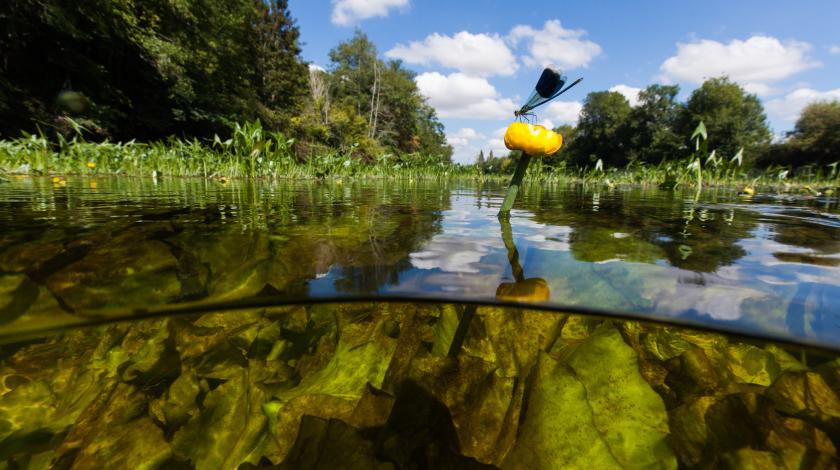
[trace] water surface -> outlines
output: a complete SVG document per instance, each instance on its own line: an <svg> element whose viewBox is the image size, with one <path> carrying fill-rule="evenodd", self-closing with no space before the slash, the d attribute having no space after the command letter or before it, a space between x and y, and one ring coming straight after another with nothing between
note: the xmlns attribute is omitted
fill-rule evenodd
<svg viewBox="0 0 840 470"><path fill-rule="evenodd" d="M372 181L288 182L273 184L224 184L198 180L70 179L65 182L23 178L0 185L0 466L6 468L282 468L664 468L837 468L840 443L840 357L837 200L775 194L742 199L730 189L695 193L574 186L529 186L508 221L496 217L504 188L456 183ZM833 352L790 343L820 344Z"/></svg>
<svg viewBox="0 0 840 470"><path fill-rule="evenodd" d="M507 224L496 217L504 187L453 182L387 180L259 183L254 184L183 179L75 178L57 184L45 178L19 178L0 184L0 318L4 335L112 318L130 317L183 306L264 298L279 300L334 299L362 297L520 302L608 311L836 347L840 344L840 221L837 199L765 193L746 200L732 189L708 189L700 193L643 188L613 189L597 186L526 185Z"/></svg>

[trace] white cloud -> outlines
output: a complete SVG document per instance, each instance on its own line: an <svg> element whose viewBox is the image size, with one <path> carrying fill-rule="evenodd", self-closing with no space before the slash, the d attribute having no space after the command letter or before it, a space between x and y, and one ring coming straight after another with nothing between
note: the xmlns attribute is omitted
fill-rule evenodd
<svg viewBox="0 0 840 470"><path fill-rule="evenodd" d="M331 19L332 23L342 26L346 26L351 25L361 20L373 17L384 17L388 16L390 10L394 8L403 8L409 6L409 0L333 0L333 9Z"/></svg>
<svg viewBox="0 0 840 470"><path fill-rule="evenodd" d="M512 100L500 97L497 91L486 79L459 73L444 75L437 72L419 74L415 79L420 92L437 111L439 116L443 118L501 119L512 116L513 111L517 106Z"/></svg>
<svg viewBox="0 0 840 470"><path fill-rule="evenodd" d="M840 54L840 46L836 45L833 45L829 47L829 52L832 54Z"/></svg>
<svg viewBox="0 0 840 470"><path fill-rule="evenodd" d="M510 151L504 144L504 137L507 127L501 127L492 132L491 137L485 141L481 142L480 149L484 151L486 157L492 152L495 157L499 157L507 155Z"/></svg>
<svg viewBox="0 0 840 470"><path fill-rule="evenodd" d="M530 67L553 64L564 69L571 69L588 66L592 59L600 54L602 50L600 46L594 42L582 38L587 32L583 30L564 29L558 19L546 21L542 29L538 30L526 25L517 25L511 31L507 39L515 46L522 42L527 43L527 49L529 54L523 57L523 62Z"/></svg>
<svg viewBox="0 0 840 470"><path fill-rule="evenodd" d="M609 88L609 91L616 92L620 93L627 99L631 106L636 107L639 103L639 94L643 89L621 84Z"/></svg>
<svg viewBox="0 0 840 470"><path fill-rule="evenodd" d="M308 64L309 71L313 71L313 70L322 72L326 71L324 67L318 65L313 63Z"/></svg>
<svg viewBox="0 0 840 470"><path fill-rule="evenodd" d="M760 96L766 96L771 95L777 93L777 89L769 85L762 83L757 83L756 82L743 84L743 88L749 93L754 94Z"/></svg>
<svg viewBox="0 0 840 470"><path fill-rule="evenodd" d="M439 65L455 69L468 74L481 76L500 75L512 75L518 67L515 57L501 37L497 35L481 34L473 34L466 31L462 31L451 37L435 33L428 36L422 42L414 41L407 45L399 44L385 53L387 57L399 59L411 64L428 65Z"/></svg>
<svg viewBox="0 0 840 470"><path fill-rule="evenodd" d="M486 137L483 134L479 133L473 128L462 128L455 133L446 135L447 142L455 148L459 148L468 147L473 140L482 139Z"/></svg>
<svg viewBox="0 0 840 470"><path fill-rule="evenodd" d="M461 128L456 132L451 134L447 134L447 142L453 146L453 161L460 163L474 164L478 155L481 150L488 157L491 151L496 156L501 156L506 155L509 151L504 144L503 137L507 127L502 127L492 132L488 139L488 136L471 128Z"/></svg>
<svg viewBox="0 0 840 470"><path fill-rule="evenodd" d="M551 120L552 123L565 124L572 124L576 123L583 106L579 101L553 101L547 105L547 107L544 113L547 119Z"/></svg>
<svg viewBox="0 0 840 470"><path fill-rule="evenodd" d="M667 59L660 67L664 79L699 84L706 79L726 75L735 81L745 85L755 91L769 91L765 84L779 81L820 64L810 59L807 54L811 47L808 43L793 41L782 42L774 37L757 35L744 40L735 39L726 44L711 40L701 40L687 44L677 43L677 54Z"/></svg>
<svg viewBox="0 0 840 470"><path fill-rule="evenodd" d="M840 100L840 88L826 91L820 91L809 88L800 88L781 98L771 100L766 103L766 108L770 116L791 125L797 120L802 109L811 103L819 101L827 101Z"/></svg>

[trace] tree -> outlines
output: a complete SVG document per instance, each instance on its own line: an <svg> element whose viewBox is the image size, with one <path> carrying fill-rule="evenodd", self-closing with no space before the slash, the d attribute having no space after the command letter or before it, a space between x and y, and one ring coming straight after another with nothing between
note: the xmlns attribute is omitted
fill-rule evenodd
<svg viewBox="0 0 840 470"><path fill-rule="evenodd" d="M561 135L563 139L563 145L559 151L552 155L544 157L545 164L556 167L562 163L560 162L569 162L572 158L571 149L576 138L577 128L572 125L562 125L553 129L553 131Z"/></svg>
<svg viewBox="0 0 840 470"><path fill-rule="evenodd" d="M180 0L176 2L152 0L67 2L60 0L12 0L0 2L0 21L5 27L0 42L3 58L0 64L0 132L10 136L24 130L55 128L60 132L70 118L81 123L96 137L155 139L174 134L185 136L209 136L228 133L233 123L259 118L275 129L300 109L300 99L306 91L306 68L299 56L298 30L284 0ZM68 107L67 95L78 98L70 101L83 105Z"/></svg>
<svg viewBox="0 0 840 470"><path fill-rule="evenodd" d="M684 139L675 132L682 107L676 99L679 90L679 86L671 86L654 84L649 86L639 93L639 104L633 108L626 122L626 129L622 132L628 141L629 159L633 161L638 161L655 164L669 159L681 157L685 152Z"/></svg>
<svg viewBox="0 0 840 470"><path fill-rule="evenodd" d="M329 52L331 62L330 71L333 87L333 110L343 118L338 121L331 120L333 143L345 147L356 144L363 155L371 157L383 146L402 153L418 152L441 161L451 160L452 148L446 143L442 125L438 120L434 109L428 105L420 94L415 82L413 72L403 68L401 61L390 61L386 63L378 59L376 47L364 33L357 30L352 38L339 44ZM339 121L347 126L337 127Z"/></svg>
<svg viewBox="0 0 840 470"><path fill-rule="evenodd" d="M840 100L831 102L818 102L808 105L802 112L792 132L789 144L792 148L796 156L794 164L815 163L823 165L833 163L840 160Z"/></svg>
<svg viewBox="0 0 840 470"><path fill-rule="evenodd" d="M480 150L475 164L478 169L482 171L484 170L485 162L485 158L483 150Z"/></svg>
<svg viewBox="0 0 840 470"><path fill-rule="evenodd" d="M617 92L601 91L589 93L586 98L579 119L574 142L569 151L573 163L580 166L590 165L598 159L602 159L605 164L612 166L624 166L628 161L628 147L623 138L622 132L631 110L631 106L624 96Z"/></svg>
<svg viewBox="0 0 840 470"><path fill-rule="evenodd" d="M428 156L435 158L441 162L451 162L451 158L453 153L453 148L447 143L443 124L438 120L435 109L424 102L418 109L418 121L416 133L418 145L416 151Z"/></svg>
<svg viewBox="0 0 840 470"><path fill-rule="evenodd" d="M765 150L771 139L771 135L763 108L758 98L754 95L746 93L742 87L725 77L708 79L692 93L678 121L677 132L686 142L699 122L704 122L708 131L708 149L717 151L718 155L726 157L734 156L742 147L748 161Z"/></svg>
<svg viewBox="0 0 840 470"><path fill-rule="evenodd" d="M308 66L300 58L299 29L288 8L288 0L276 0L267 2L256 1L259 15L255 27L256 73L259 85L258 92L260 101L265 108L264 117L275 127L287 127L291 117L301 114L308 90Z"/></svg>

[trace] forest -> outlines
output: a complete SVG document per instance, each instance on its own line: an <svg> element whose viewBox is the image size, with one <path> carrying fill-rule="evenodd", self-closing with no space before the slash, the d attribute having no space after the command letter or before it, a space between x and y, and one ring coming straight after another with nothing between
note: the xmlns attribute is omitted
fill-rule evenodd
<svg viewBox="0 0 840 470"><path fill-rule="evenodd" d="M0 159L6 169L69 170L92 161L75 161L58 169L50 164L69 149L64 143L106 146L77 152L120 153L107 145L125 149L124 143L137 143L137 153L146 154L149 146L166 151L153 162L176 172L196 166L178 161L183 150L237 163L239 173L257 173L258 166L275 157L297 164L317 165L321 174L337 167L451 165L452 148L447 143L442 123L419 91L412 72L397 60L381 60L375 44L360 30L331 50L326 70L310 64L301 57L300 29L285 0L95 0L71 3L58 0L7 0L0 5L0 113ZM567 142L561 151L543 161L545 170L660 166L692 155L692 132L702 121L708 132L706 146L718 160L735 161L745 168L792 168L810 166L835 174L840 156L840 102L814 103L804 109L793 131L774 141L760 100L724 76L707 80L683 102L678 100L679 86L654 84L641 91L636 107L618 92L596 91L587 95L577 124L558 127ZM480 174L509 173L518 155L486 155L477 155L475 168ZM37 145L21 141L22 137L39 135ZM103 170L120 164L105 165L102 156L96 158ZM52 154L52 158L37 156L37 152Z"/></svg>
<svg viewBox="0 0 840 470"><path fill-rule="evenodd" d="M643 166L657 166L684 159L694 152L691 136L700 122L704 123L708 138L706 142L707 150L715 152L713 160L737 160L738 166L763 168L774 167L800 167L808 165L837 172L837 162L840 158L840 102L816 102L805 107L791 132L781 140L775 142L760 100L726 77L707 79L700 87L692 91L685 103L676 99L681 89L676 85L651 84L639 93L637 106L632 106L624 95L615 91L598 91L589 93L585 99L580 117L576 125L565 125L554 129L564 135L565 145L559 152L546 160L547 165L554 167L592 167L600 160L603 166L623 168ZM485 155L482 151L477 157L477 165L487 172L506 171L511 167L510 156Z"/></svg>
<svg viewBox="0 0 840 470"><path fill-rule="evenodd" d="M0 36L0 138L17 138L22 132L70 135L82 129L86 140L153 141L171 137L208 139L231 136L237 124L259 120L263 128L296 139L296 151L304 158L327 147L349 151L360 158L370 158L385 153L420 153L447 162L452 154L434 110L426 104L413 80L414 74L397 61L380 61L375 45L360 31L331 50L328 71L310 67L301 57L300 32L285 0L185 0L174 2L147 0L96 0L81 2L50 0L10 0L0 5L0 24L7 33Z"/></svg>

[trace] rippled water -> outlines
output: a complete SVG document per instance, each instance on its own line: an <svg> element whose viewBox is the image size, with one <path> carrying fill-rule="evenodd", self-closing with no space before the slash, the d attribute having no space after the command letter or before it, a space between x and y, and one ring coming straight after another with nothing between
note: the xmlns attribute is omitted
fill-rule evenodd
<svg viewBox="0 0 840 470"><path fill-rule="evenodd" d="M840 443L840 361L834 352L795 345L800 342L840 351L840 224L837 200L778 194L741 198L732 190L704 190L702 194L575 186L527 186L508 221L496 218L504 188L454 183L371 181L292 182L254 185L185 180L19 178L0 185L0 464L10 468L680 468L836 468Z"/></svg>

